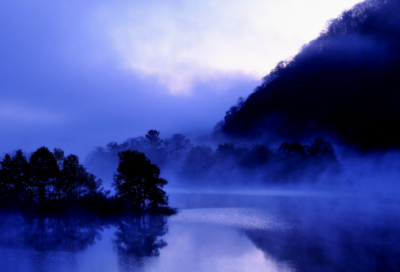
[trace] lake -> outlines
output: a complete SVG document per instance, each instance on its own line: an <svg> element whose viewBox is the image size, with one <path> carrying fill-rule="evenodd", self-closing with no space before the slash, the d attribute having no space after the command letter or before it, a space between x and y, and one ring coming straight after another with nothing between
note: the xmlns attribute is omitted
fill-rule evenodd
<svg viewBox="0 0 400 272"><path fill-rule="evenodd" d="M264 271L400 271L400 205L396 198L387 199L361 195L279 191L231 192L205 192L199 193L175 190L170 195L170 205L181 209L178 214L170 217L154 216L114 218L103 219L90 215L75 215L52 217L39 217L10 213L3 213L0 220L0 271L140 271L249 271L253 272Z"/></svg>

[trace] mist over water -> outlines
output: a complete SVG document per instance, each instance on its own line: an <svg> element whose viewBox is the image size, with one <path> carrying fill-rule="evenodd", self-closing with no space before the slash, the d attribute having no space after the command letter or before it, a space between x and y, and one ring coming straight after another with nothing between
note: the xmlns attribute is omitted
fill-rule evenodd
<svg viewBox="0 0 400 272"><path fill-rule="evenodd" d="M399 14L400 6L396 0L368 0L331 21L318 38L302 48L298 55L289 61L279 63L253 94L228 110L223 122L218 124L211 135L192 137L179 133L165 136L155 129L142 136L134 135L123 142L113 142L94 148L85 161L85 167L72 157L83 172L93 173L92 179L99 188L102 180L106 190L111 188L118 165L118 153L128 150L136 151L144 158L148 158L161 169L160 177L169 182L164 188L169 197L169 206L179 209L173 216L143 215L115 216L96 215L78 210L60 215L0 210L0 271L107 271L252 271L399 271L400 263L400 186L399 95ZM3 189L15 190L15 173L2 164L2 178L11 180ZM23 160L22 150L11 156ZM24 180L28 172L20 171L18 177Z"/></svg>
<svg viewBox="0 0 400 272"><path fill-rule="evenodd" d="M400 205L397 201L380 201L369 198L355 198L350 195L340 196L320 194L269 192L219 193L215 191L211 193L176 192L170 194L171 205L181 208L179 214L166 218L158 217L150 218L125 217L105 220L100 218L74 215L67 217L40 217L10 213L2 214L0 225L0 251L2 255L0 266L1 271L84 271L95 269L99 271L398 271L400 256L400 235L398 231Z"/></svg>

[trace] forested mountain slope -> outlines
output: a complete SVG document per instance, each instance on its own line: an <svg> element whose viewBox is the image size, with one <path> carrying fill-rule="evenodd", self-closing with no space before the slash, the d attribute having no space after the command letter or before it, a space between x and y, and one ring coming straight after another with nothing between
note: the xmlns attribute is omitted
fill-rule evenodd
<svg viewBox="0 0 400 272"><path fill-rule="evenodd" d="M298 141L306 138L329 134L346 143L355 145L364 149L400 147L400 0L373 0L363 2L344 12L338 18L331 20L319 37L303 47L298 54L290 60L279 63L273 71L265 77L263 82L246 100L241 101L227 112L221 129L223 133L234 137L251 138L261 137L267 134L285 140Z"/></svg>

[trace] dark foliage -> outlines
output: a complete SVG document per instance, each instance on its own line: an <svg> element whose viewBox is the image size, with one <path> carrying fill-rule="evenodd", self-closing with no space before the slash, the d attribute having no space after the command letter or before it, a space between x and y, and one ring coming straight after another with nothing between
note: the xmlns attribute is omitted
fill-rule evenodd
<svg viewBox="0 0 400 272"><path fill-rule="evenodd" d="M160 206L168 206L168 198L162 188L167 184L166 180L159 177L160 173L159 167L151 162L142 152L128 150L118 153L119 161L117 172L114 176L114 181L113 185L116 191L116 196L128 207L140 211L155 209Z"/></svg>
<svg viewBox="0 0 400 272"><path fill-rule="evenodd" d="M162 143L162 141L159 136L160 134L160 132L155 130L149 130L147 134L145 136L146 142L153 148L159 148Z"/></svg>
<svg viewBox="0 0 400 272"><path fill-rule="evenodd" d="M118 155L119 152L129 150L135 150L143 153L154 163L160 166L178 170L182 161L188 152L191 146L190 140L184 135L179 133L174 135L170 138L162 139L160 137L160 132L156 130L149 130L147 134L143 137L137 137L128 139L120 144L113 142L109 143L105 148L101 147L98 147L88 155L85 164L90 171L102 177L112 179L119 162Z"/></svg>
<svg viewBox="0 0 400 272"><path fill-rule="evenodd" d="M58 211L73 206L79 206L92 207L105 205L106 199L109 192L105 192L101 187L102 181L98 179L92 174L88 173L84 167L79 162L77 155L69 155L64 158L64 152L60 149L55 149L53 153L45 147L41 147L32 154L28 162L20 149L12 158L8 153L1 162L0 177L0 201L3 205L9 205L15 207L28 207L32 208L37 207L41 209Z"/></svg>
<svg viewBox="0 0 400 272"><path fill-rule="evenodd" d="M72 210L83 210L95 212L99 214L123 214L131 210L126 208L138 203L133 200L127 190L138 189L143 195L144 199L139 198L140 202L137 211L142 212L145 208L149 213L172 214L177 211L168 207L168 198L162 188L168 181L159 178L160 169L146 158L143 153L135 152L129 153L126 157L121 157L127 164L121 163L116 176L117 196L109 196L110 191L105 191L102 187L102 180L98 179L79 163L79 158L72 154L65 157L62 149L56 149L52 152L45 147L41 147L31 155L28 162L20 149L13 157L6 153L0 164L0 206L15 209L24 209L57 213ZM135 161L129 154L138 154ZM136 171L133 178L131 168ZM140 182L135 185L129 182ZM128 182L124 183L125 177ZM144 181L143 185L140 181Z"/></svg>
<svg viewBox="0 0 400 272"><path fill-rule="evenodd" d="M322 173L338 174L341 170L341 166L337 159L335 152L330 143L325 141L321 138L317 138L309 145L303 145L299 143L284 143L275 151L271 150L268 146L264 145L256 144L250 147L242 146L237 146L231 143L220 144L215 152L210 148L205 146L199 146L193 147L184 161L180 173L180 177L184 179L189 179L193 182L199 182L211 185L212 182L221 183L226 186L228 181L230 185L246 182L248 184L259 182L266 184L288 182L299 182L305 179L312 182L316 180Z"/></svg>
<svg viewBox="0 0 400 272"><path fill-rule="evenodd" d="M3 199L19 201L27 201L33 199L33 192L29 189L31 185L31 169L29 164L26 159L21 150L18 150L15 155L11 158L10 154L6 154L2 161L0 163L1 167L0 174L0 194Z"/></svg>
<svg viewBox="0 0 400 272"><path fill-rule="evenodd" d="M60 170L58 166L57 161L53 153L49 151L46 147L41 147L30 156L29 163L31 171L30 189L32 190L36 200L42 205L46 202L53 198L54 188L56 184L61 180L57 179L60 175Z"/></svg>
<svg viewBox="0 0 400 272"><path fill-rule="evenodd" d="M271 73L264 78L264 83L255 90L245 101L241 100L227 112L222 127L224 133L232 136L256 138L263 135L291 141L297 141L319 135L330 134L347 143L364 149L400 147L400 130L398 129L400 117L400 79L398 75L400 70L400 2L396 0L368 0L343 13L338 18L330 21L328 26L317 39L304 46L298 54L289 61L279 63Z"/></svg>
<svg viewBox="0 0 400 272"><path fill-rule="evenodd" d="M297 142L291 143L285 142L276 150L272 150L267 144L255 144L247 146L239 146L232 143L219 144L215 151L207 145L192 145L190 140L181 134L174 134L170 139L160 139L158 130L150 130L145 137L132 138L120 144L114 143L107 145L107 149L99 148L90 154L87 161L88 166L100 175L111 176L111 173L105 174L101 170L106 167L110 171L112 167L107 167L105 161L112 161L112 165L116 165L115 161L118 161L118 152L130 150L130 146L137 148L139 153L143 150L149 151L150 156L145 153L150 160L154 156L164 163L159 164L162 169L168 170L170 175L174 174L177 180L185 183L189 181L198 185L238 185L244 181L249 184L254 182L263 184L289 182L299 182L305 180L314 181L324 173L335 174L341 172L341 166L330 143L318 137L309 145L303 145ZM156 143L153 149L148 146L151 142ZM142 141L136 139L148 139ZM156 150L157 154L150 150Z"/></svg>

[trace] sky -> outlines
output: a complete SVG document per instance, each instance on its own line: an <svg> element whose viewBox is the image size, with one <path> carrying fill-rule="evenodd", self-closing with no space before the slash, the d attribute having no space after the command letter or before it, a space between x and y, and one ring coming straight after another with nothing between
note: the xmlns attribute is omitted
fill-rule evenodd
<svg viewBox="0 0 400 272"><path fill-rule="evenodd" d="M304 44L317 37L328 21L360 1L353 0L247 0L140 1L80 0L59 1L41 0L40 4L26 0L0 1L0 122L1 128L0 155L19 149L31 152L42 146L63 148L67 153L77 154L82 159L97 146L103 146L111 141L120 142L130 137L144 135L150 129L158 129L163 138L178 133L195 136L208 134L240 96L247 97L279 61L293 57Z"/></svg>

